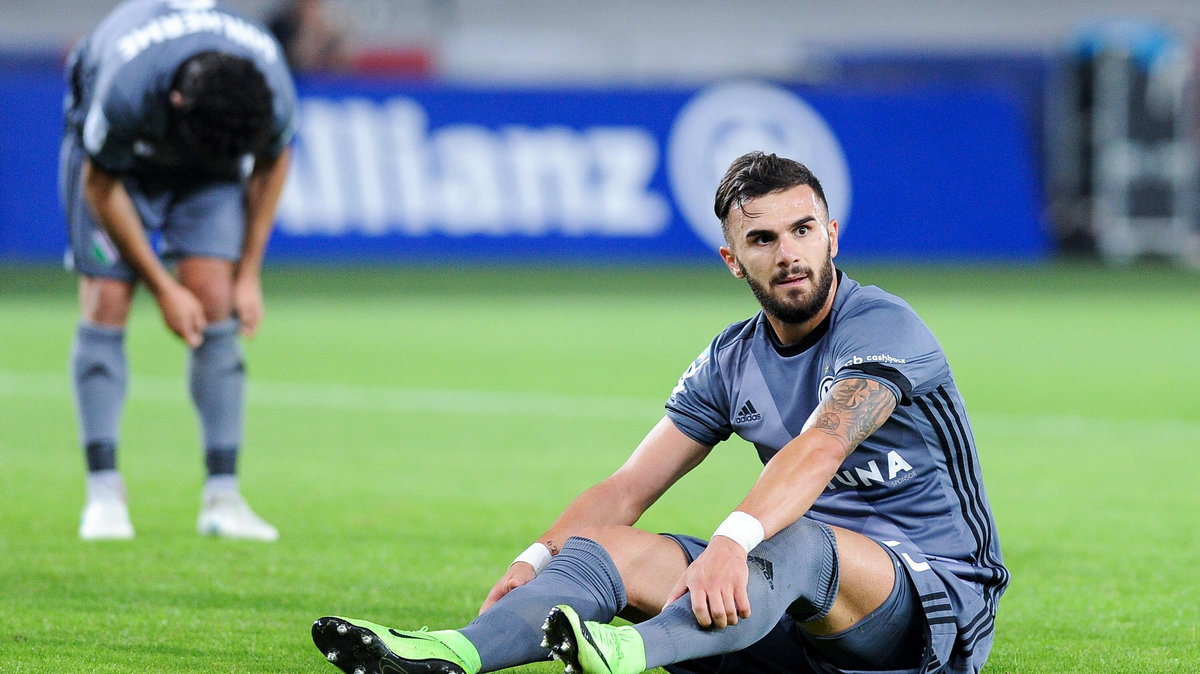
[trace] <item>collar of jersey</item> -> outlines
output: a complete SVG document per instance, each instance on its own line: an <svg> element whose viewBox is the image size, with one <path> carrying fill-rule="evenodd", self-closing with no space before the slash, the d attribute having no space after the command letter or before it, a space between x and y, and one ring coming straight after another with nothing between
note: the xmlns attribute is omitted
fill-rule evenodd
<svg viewBox="0 0 1200 674"><path fill-rule="evenodd" d="M787 345L782 344L762 311L759 315L760 328L766 333L769 342L778 355L785 357L790 357L805 352L818 342L828 332L833 314L832 310L817 326L798 342Z"/></svg>

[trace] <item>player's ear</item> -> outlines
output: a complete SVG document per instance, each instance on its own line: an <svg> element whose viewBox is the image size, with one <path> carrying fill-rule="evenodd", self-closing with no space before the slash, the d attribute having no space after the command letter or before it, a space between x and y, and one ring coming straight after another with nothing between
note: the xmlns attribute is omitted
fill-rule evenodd
<svg viewBox="0 0 1200 674"><path fill-rule="evenodd" d="M838 242L839 224L837 220L833 220L831 219L828 226L828 232L830 240L830 257L833 258L837 256L838 250Z"/></svg>
<svg viewBox="0 0 1200 674"><path fill-rule="evenodd" d="M742 268L731 249L727 246L721 246L719 249L720 254L728 269L735 278L743 278Z"/></svg>
<svg viewBox="0 0 1200 674"><path fill-rule="evenodd" d="M185 100L183 94L176 90L171 90L169 93L169 101L172 106L177 109L183 107Z"/></svg>

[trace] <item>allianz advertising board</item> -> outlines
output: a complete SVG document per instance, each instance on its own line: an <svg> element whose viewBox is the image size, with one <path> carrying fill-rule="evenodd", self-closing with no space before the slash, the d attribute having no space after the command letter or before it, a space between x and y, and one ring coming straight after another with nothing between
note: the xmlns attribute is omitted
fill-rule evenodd
<svg viewBox="0 0 1200 674"><path fill-rule="evenodd" d="M821 178L834 217L841 221L845 256L877 259L1029 259L1043 256L1049 246L1039 222L1031 149L1015 104L996 92L932 91L867 94L800 91L761 82L730 82L696 90L502 90L484 89L303 86L295 166L284 196L273 254L304 256L572 260L696 259L712 256L722 239L712 207L715 188L730 161L746 151L758 149L801 160Z"/></svg>
<svg viewBox="0 0 1200 674"><path fill-rule="evenodd" d="M293 168L281 204L268 259L345 261L624 262L710 260L722 239L712 208L714 190L731 159L751 149L772 152L805 162L823 181L832 216L841 222L842 258L872 260L1030 260L1048 253L1027 126L1015 101L1000 91L959 88L871 91L787 87L756 81L729 82L688 89L618 88L517 89L398 83L379 79L315 79L299 81L300 109ZM9 121L28 132L8 134L0 145L0 195L11 196L0 211L0 259L51 259L61 255L66 238L53 191L61 81L49 75L42 81L0 79L0 98Z"/></svg>

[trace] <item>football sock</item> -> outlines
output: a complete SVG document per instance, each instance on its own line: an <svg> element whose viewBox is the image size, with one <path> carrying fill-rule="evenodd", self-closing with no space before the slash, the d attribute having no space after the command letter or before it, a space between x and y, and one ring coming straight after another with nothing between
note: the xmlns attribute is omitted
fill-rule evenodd
<svg viewBox="0 0 1200 674"><path fill-rule="evenodd" d="M87 500L90 502L96 499L111 499L124 500L126 492L121 475L115 470L100 470L98 471L90 471L87 476Z"/></svg>
<svg viewBox="0 0 1200 674"><path fill-rule="evenodd" d="M234 317L209 325L204 331L204 342L189 354L188 373L192 399L199 416L205 450L205 460L209 475L230 474L235 473L237 453L242 441L244 404L245 372L242 350L237 336L238 322Z"/></svg>
<svg viewBox="0 0 1200 674"><path fill-rule="evenodd" d="M238 451L236 447L216 447L208 446L205 451L205 464L207 475L211 477L218 476L231 476L236 474Z"/></svg>
<svg viewBox="0 0 1200 674"><path fill-rule="evenodd" d="M752 610L751 616L723 629L701 629L691 610L690 595L686 594L668 606L655 618L633 626L642 635L646 650L646 668L651 669L676 662L744 649L767 635L786 612L800 622L814 620L827 616L837 594L839 578L836 545L833 532L826 526L803 518L753 548L748 559L749 568L748 595Z"/></svg>
<svg viewBox="0 0 1200 674"><path fill-rule="evenodd" d="M206 481L203 490L203 496L206 500L219 494L239 491L239 485L236 475L230 474L209 475Z"/></svg>
<svg viewBox="0 0 1200 674"><path fill-rule="evenodd" d="M511 591L487 611L458 631L470 641L478 651L483 671L492 671L547 659L548 651L540 646L543 636L541 628L551 608L558 604L569 604L585 620L610 622L625 605L625 591L623 582L611 558L601 545L587 538L571 537L543 571L532 581Z"/></svg>
<svg viewBox="0 0 1200 674"><path fill-rule="evenodd" d="M78 326L71 354L72 379L81 437L89 472L115 470L116 464L115 456L121 415L127 388L127 364L124 346L124 329L81 322Z"/></svg>
<svg viewBox="0 0 1200 674"><path fill-rule="evenodd" d="M116 448L114 443L103 441L93 441L87 443L84 449L85 453L87 468L89 472L116 471Z"/></svg>

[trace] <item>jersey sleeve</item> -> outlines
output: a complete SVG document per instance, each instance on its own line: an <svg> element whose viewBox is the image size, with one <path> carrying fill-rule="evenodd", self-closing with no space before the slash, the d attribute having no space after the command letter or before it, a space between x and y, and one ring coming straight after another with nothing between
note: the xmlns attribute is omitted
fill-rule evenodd
<svg viewBox="0 0 1200 674"><path fill-rule="evenodd" d="M732 427L728 415L727 392L721 381L719 367L715 357L717 341L709 345L682 374L666 403L667 415L681 432L704 445L712 446L731 437Z"/></svg>
<svg viewBox="0 0 1200 674"><path fill-rule="evenodd" d="M262 154L271 158L279 156L291 142L295 134L297 126L297 96L292 78L287 71L283 70L272 79L274 118L274 125L271 138Z"/></svg>
<svg viewBox="0 0 1200 674"><path fill-rule="evenodd" d="M110 173L121 173L132 169L135 162L134 145L137 135L139 117L125 101L114 94L102 95L97 93L84 117L82 138L84 148L90 159L96 166Z"/></svg>
<svg viewBox="0 0 1200 674"><path fill-rule="evenodd" d="M835 371L834 382L852 378L866 378L878 381L893 391L900 405L910 405L913 396L923 394L935 388L948 374L949 368L942 350L932 333L911 308L904 304L885 300L877 300L861 305L849 315L842 317L838 340L834 344Z"/></svg>

